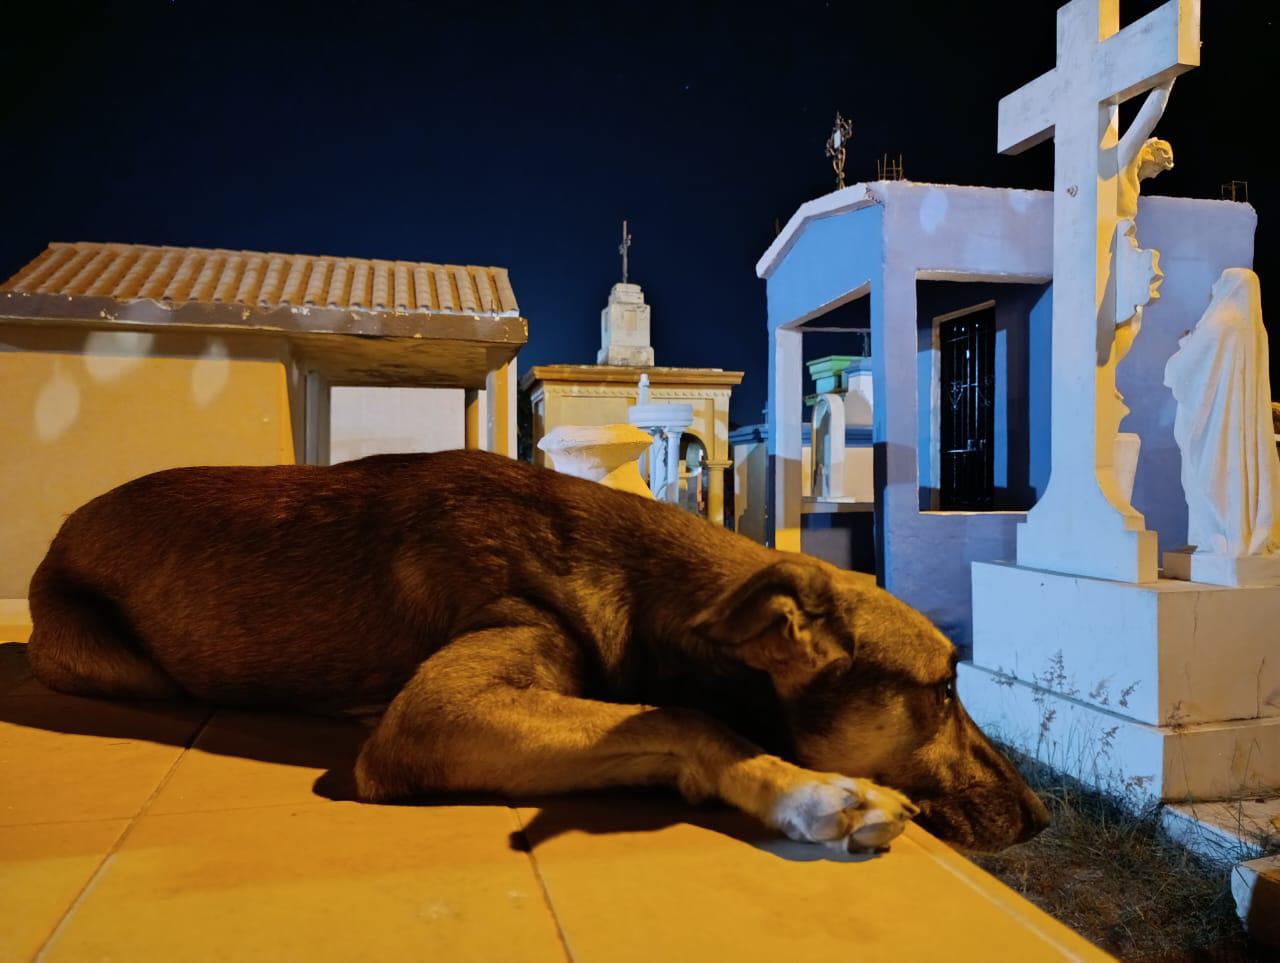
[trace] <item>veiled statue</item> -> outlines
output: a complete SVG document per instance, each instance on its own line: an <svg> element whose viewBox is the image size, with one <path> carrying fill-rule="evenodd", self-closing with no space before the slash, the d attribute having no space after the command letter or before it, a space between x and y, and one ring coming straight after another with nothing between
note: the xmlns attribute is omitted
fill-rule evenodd
<svg viewBox="0 0 1280 963"><path fill-rule="evenodd" d="M1232 557L1280 557L1280 463L1273 426L1267 334L1263 324L1259 279L1251 269L1226 269L1212 288L1211 302L1194 329L1181 339L1180 346L1166 366L1164 380L1178 402L1173 432L1182 457L1181 477L1189 512L1188 541L1198 554Z"/></svg>

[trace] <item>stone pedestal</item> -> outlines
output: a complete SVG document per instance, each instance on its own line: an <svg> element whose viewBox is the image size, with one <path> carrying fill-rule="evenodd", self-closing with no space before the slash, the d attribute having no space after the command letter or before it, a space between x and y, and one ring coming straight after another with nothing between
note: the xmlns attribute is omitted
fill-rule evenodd
<svg viewBox="0 0 1280 963"><path fill-rule="evenodd" d="M650 343L650 307L645 303L641 286L628 283L616 283L611 289L608 302L601 315L601 328L602 346L597 355L597 364L633 366L653 366L654 353Z"/></svg>
<svg viewBox="0 0 1280 963"><path fill-rule="evenodd" d="M1268 556L1227 557L1187 550L1164 553L1164 574L1169 578L1198 583L1237 587L1260 586L1280 586L1280 557ZM1280 637L1280 627L1276 633Z"/></svg>
<svg viewBox="0 0 1280 963"><path fill-rule="evenodd" d="M1275 653L1276 627L1280 622L1280 587L1229 588L1169 580L1135 584L1054 573L1000 563L973 564L973 660L961 665L960 690L966 709L987 732L1095 787L1168 800L1225 798L1280 789L1280 660Z"/></svg>

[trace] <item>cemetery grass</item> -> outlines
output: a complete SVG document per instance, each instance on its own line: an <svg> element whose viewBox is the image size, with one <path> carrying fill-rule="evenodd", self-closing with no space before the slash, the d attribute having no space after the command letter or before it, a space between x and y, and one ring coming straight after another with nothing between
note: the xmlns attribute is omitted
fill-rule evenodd
<svg viewBox="0 0 1280 963"><path fill-rule="evenodd" d="M981 867L1101 948L1126 961L1251 961L1260 957L1247 938L1236 914L1229 884L1230 865L1206 861L1181 847L1163 831L1157 806L1136 813L1124 807L1117 796L1098 792L1006 747L1007 752L1052 812L1053 824L1032 841L995 854L970 857Z"/></svg>

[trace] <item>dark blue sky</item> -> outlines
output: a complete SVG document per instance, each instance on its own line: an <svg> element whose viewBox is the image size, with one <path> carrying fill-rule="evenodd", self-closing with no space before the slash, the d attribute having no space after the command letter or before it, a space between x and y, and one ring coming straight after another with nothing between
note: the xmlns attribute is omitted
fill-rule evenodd
<svg viewBox="0 0 1280 963"><path fill-rule="evenodd" d="M798 204L831 188L823 146L836 108L854 120L848 179L869 179L882 152L902 153L912 180L1047 188L1051 178L1051 147L1008 159L995 154L996 100L1053 65L1054 1L856 3L514 5L486 3L243 3L221 0L72 3L43 0L7 8L0 57L4 77L0 276L7 276L53 240L106 240L503 265L508 267L532 336L520 364L594 361L600 310L619 271L616 249L622 217L633 224L632 272L652 303L658 363L742 368L748 374L733 403L736 422L757 421L767 393L764 291L753 265ZM1265 289L1276 273L1276 166L1262 145L1274 136L1277 36L1273 3L1205 0L1203 67L1180 80L1158 134L1173 141L1178 166L1145 187L1151 193L1217 197L1221 182L1245 178L1260 216L1257 265ZM1126 23L1156 6L1155 0L1125 0Z"/></svg>

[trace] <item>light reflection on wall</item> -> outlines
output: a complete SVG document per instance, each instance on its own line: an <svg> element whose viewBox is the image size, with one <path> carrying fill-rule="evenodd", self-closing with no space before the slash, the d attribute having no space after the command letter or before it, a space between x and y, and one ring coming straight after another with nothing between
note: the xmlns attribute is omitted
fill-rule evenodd
<svg viewBox="0 0 1280 963"><path fill-rule="evenodd" d="M80 390L74 379L68 375L63 362L59 360L55 364L51 375L39 392L33 411L34 428L36 435L42 442L49 443L59 439L74 423L80 410Z"/></svg>

